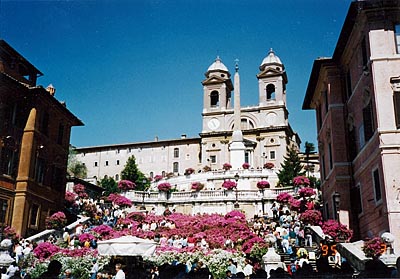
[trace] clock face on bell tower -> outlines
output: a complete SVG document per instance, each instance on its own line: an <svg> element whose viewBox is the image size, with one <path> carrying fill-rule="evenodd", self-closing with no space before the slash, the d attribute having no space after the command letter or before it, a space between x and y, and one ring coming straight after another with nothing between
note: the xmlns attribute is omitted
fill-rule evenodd
<svg viewBox="0 0 400 279"><path fill-rule="evenodd" d="M213 118L209 120L207 124L209 129L215 131L213 130L217 130L218 129L220 125L220 121L216 118Z"/></svg>

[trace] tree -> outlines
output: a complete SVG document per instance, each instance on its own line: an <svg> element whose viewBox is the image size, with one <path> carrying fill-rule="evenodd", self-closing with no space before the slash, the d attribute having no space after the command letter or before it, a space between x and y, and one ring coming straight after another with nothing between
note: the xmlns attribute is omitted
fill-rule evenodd
<svg viewBox="0 0 400 279"><path fill-rule="evenodd" d="M278 176L279 180L278 185L285 186L292 185L293 178L299 176L303 176L305 173L301 164L298 154L297 150L294 148L288 148L287 151L287 156L284 156L284 161L281 165L281 169L278 174Z"/></svg>
<svg viewBox="0 0 400 279"><path fill-rule="evenodd" d="M149 181L147 177L139 170L137 164L136 165L136 160L134 156L130 156L132 157L129 157L125 166L121 173L121 179L126 180L128 180L133 182L137 185L136 186L135 190L144 191L148 189L149 187Z"/></svg>
<svg viewBox="0 0 400 279"><path fill-rule="evenodd" d="M68 158L67 173L71 176L82 179L87 177L87 167L75 157L77 153L74 147L70 145L69 150Z"/></svg>
<svg viewBox="0 0 400 279"><path fill-rule="evenodd" d="M120 190L116 181L111 177L104 177L100 182L100 186L105 189L104 190L103 196L108 196L113 193L119 193L120 191Z"/></svg>

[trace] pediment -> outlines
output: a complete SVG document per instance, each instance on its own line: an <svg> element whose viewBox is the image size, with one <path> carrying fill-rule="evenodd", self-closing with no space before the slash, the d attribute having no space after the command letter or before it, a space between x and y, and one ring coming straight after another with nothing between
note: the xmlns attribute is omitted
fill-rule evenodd
<svg viewBox="0 0 400 279"><path fill-rule="evenodd" d="M227 80L221 77L216 76L212 76L208 78L207 78L204 80L202 82L203 85L216 84L221 83L225 83L226 81Z"/></svg>
<svg viewBox="0 0 400 279"><path fill-rule="evenodd" d="M267 67L256 76L259 77L265 77L281 75L285 72L277 69L272 67Z"/></svg>

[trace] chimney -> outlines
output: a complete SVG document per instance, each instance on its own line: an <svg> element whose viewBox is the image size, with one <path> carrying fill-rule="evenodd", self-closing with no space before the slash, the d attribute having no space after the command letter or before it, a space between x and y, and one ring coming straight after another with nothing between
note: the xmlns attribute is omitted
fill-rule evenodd
<svg viewBox="0 0 400 279"><path fill-rule="evenodd" d="M46 91L48 91L52 97L53 95L54 97L55 93L56 90L52 84L50 84L46 87Z"/></svg>
<svg viewBox="0 0 400 279"><path fill-rule="evenodd" d="M158 136L155 136L154 141L157 142L158 142L159 139Z"/></svg>
<svg viewBox="0 0 400 279"><path fill-rule="evenodd" d="M181 139L185 139L186 138L186 134L182 134L181 137Z"/></svg>

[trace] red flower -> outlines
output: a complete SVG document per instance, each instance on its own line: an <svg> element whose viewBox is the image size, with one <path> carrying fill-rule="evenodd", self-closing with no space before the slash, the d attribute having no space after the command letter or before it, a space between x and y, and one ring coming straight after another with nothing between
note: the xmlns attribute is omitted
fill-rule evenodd
<svg viewBox="0 0 400 279"><path fill-rule="evenodd" d="M315 190L313 188L307 187L303 187L305 188L302 188L298 190L298 194L302 197L310 197L314 195L315 195Z"/></svg>
<svg viewBox="0 0 400 279"><path fill-rule="evenodd" d="M158 186L159 191L163 191L167 192L171 190L172 187L170 183L166 182L164 183L160 183Z"/></svg>
<svg viewBox="0 0 400 279"><path fill-rule="evenodd" d="M232 165L228 163L224 163L223 165L223 169L226 170L230 170L232 167Z"/></svg>
<svg viewBox="0 0 400 279"><path fill-rule="evenodd" d="M335 239L336 242L345 241L349 240L352 236L353 232L349 229L344 224L340 224L335 220L328 220L324 222L323 221L322 228L323 232L328 235Z"/></svg>
<svg viewBox="0 0 400 279"><path fill-rule="evenodd" d="M257 188L261 189L270 188L270 183L268 181L262 180L258 182L257 183Z"/></svg>
<svg viewBox="0 0 400 279"><path fill-rule="evenodd" d="M293 181L294 186L302 186L300 185L308 186L310 185L310 181L307 177L303 176L298 176L294 178Z"/></svg>
<svg viewBox="0 0 400 279"><path fill-rule="evenodd" d="M118 182L118 188L122 190L123 191L133 190L136 186L137 185L133 182L129 180L122 180Z"/></svg>
<svg viewBox="0 0 400 279"><path fill-rule="evenodd" d="M197 191L199 191L203 189L204 188L204 184L199 182L193 182L191 185L191 189Z"/></svg>
<svg viewBox="0 0 400 279"><path fill-rule="evenodd" d="M195 171L193 168L188 168L186 169L184 174L187 175L193 174Z"/></svg>
<svg viewBox="0 0 400 279"><path fill-rule="evenodd" d="M268 162L264 164L264 168L269 169L270 169L274 168L274 164L270 162Z"/></svg>
<svg viewBox="0 0 400 279"><path fill-rule="evenodd" d="M51 229L60 229L64 227L67 223L67 220L65 214L62 212L57 212L55 213L49 217L47 217L45 221L46 223L46 228Z"/></svg>
<svg viewBox="0 0 400 279"><path fill-rule="evenodd" d="M321 212L316 210L306 210L305 212L300 215L300 221L301 221L306 224L313 225L320 225L322 218Z"/></svg>
<svg viewBox="0 0 400 279"><path fill-rule="evenodd" d="M157 182L163 179L163 176L159 175L155 175L154 177L154 181Z"/></svg>
<svg viewBox="0 0 400 279"><path fill-rule="evenodd" d="M282 192L284 193L280 193L276 198L277 201L281 203L288 203L293 197L289 193L285 192Z"/></svg>
<svg viewBox="0 0 400 279"><path fill-rule="evenodd" d="M250 168L250 164L246 162L242 164L242 168L245 169L249 169Z"/></svg>
<svg viewBox="0 0 400 279"><path fill-rule="evenodd" d="M236 186L236 182L229 180L225 180L222 185L222 187L223 187L228 190L231 190L235 188Z"/></svg>
<svg viewBox="0 0 400 279"><path fill-rule="evenodd" d="M380 237L374 237L374 238L364 241L364 243L362 249L364 253L367 257L376 258L382 255L383 251L382 247L384 244L384 243Z"/></svg>

